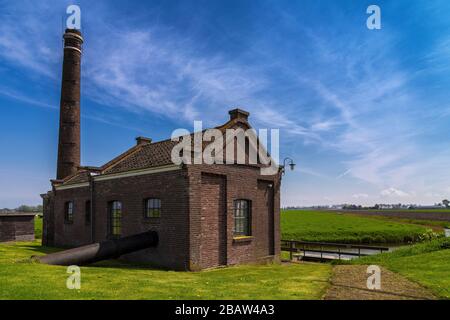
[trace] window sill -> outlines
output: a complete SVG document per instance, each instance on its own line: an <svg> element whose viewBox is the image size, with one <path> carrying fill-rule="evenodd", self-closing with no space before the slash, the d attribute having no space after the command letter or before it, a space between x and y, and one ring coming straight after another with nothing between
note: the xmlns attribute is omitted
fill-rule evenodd
<svg viewBox="0 0 450 320"><path fill-rule="evenodd" d="M241 243L250 242L255 238L252 236L236 236L238 237L233 237L233 243Z"/></svg>

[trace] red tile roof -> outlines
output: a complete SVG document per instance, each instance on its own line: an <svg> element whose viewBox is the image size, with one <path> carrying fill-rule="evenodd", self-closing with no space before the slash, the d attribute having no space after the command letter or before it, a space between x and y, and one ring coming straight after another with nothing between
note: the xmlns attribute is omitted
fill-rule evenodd
<svg viewBox="0 0 450 320"><path fill-rule="evenodd" d="M120 159L115 163L107 164L102 171L102 174L107 174L124 172L132 170L136 170L172 164L171 155L171 149L179 142L168 140L164 140L156 143L144 144L137 148L136 148Z"/></svg>
<svg viewBox="0 0 450 320"><path fill-rule="evenodd" d="M100 167L80 167L77 173L64 179L65 180L61 184L68 185L88 182L91 174L99 174L104 175L124 172L168 165L172 164L171 155L172 148L179 142L168 140L161 141L152 143L151 141L138 144L118 156ZM226 129L235 127L237 124L244 125L244 127L251 128L247 121L242 119L232 119L223 125L215 128L225 132Z"/></svg>

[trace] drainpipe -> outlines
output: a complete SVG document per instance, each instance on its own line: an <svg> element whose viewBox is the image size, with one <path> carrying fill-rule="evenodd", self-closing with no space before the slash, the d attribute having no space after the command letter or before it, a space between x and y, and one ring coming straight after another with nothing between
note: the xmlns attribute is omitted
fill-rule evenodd
<svg viewBox="0 0 450 320"><path fill-rule="evenodd" d="M91 224L91 243L94 243L95 241L95 216L94 207L95 209L94 200L94 177L91 172L90 176L89 174L90 192L90 204Z"/></svg>

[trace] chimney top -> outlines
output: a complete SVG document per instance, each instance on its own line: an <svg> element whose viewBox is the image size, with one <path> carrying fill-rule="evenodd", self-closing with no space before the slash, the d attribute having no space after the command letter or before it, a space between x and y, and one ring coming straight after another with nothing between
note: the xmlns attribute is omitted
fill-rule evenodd
<svg viewBox="0 0 450 320"><path fill-rule="evenodd" d="M73 33L77 34L81 36L82 35L80 30L76 29L71 29L67 28L66 30L65 28L65 33Z"/></svg>
<svg viewBox="0 0 450 320"><path fill-rule="evenodd" d="M82 45L81 44L85 41L84 40L80 31L76 29L66 29L64 34L63 37L68 43L65 44L69 46L73 46L77 47Z"/></svg>
<svg viewBox="0 0 450 320"><path fill-rule="evenodd" d="M150 138L139 136L140 137L136 137L136 141L137 145L146 144L150 144L152 141L152 139Z"/></svg>
<svg viewBox="0 0 450 320"><path fill-rule="evenodd" d="M241 119L247 121L250 114L250 113L241 109L237 108L229 111L230 119L231 120L237 119Z"/></svg>

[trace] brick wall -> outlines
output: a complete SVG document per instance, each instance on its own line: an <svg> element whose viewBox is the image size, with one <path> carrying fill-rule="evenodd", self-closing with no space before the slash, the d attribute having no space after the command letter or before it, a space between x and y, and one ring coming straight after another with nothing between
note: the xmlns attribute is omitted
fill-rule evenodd
<svg viewBox="0 0 450 320"><path fill-rule="evenodd" d="M151 230L157 231L159 235L159 243L157 247L143 250L122 257L122 259L149 263L173 269L188 269L189 238L188 233L188 217L187 180L183 170L99 181L94 182L93 213L91 224L86 224L85 215L85 204L91 197L90 187L83 187L56 191L54 199L54 218L55 224L54 245L61 247L74 247L91 243L91 230L93 223L95 232L93 242L108 240L108 203L112 201L118 201L122 202L121 236L127 236ZM146 198L160 198L162 209L160 218L144 218L144 202ZM69 201L74 201L74 221L70 224L66 223L64 218L65 204ZM45 214L50 216L50 212Z"/></svg>
<svg viewBox="0 0 450 320"><path fill-rule="evenodd" d="M91 243L91 225L86 225L85 214L85 204L90 198L90 187L81 187L83 188L68 189L55 191L54 205L54 245L60 247L75 247ZM68 201L72 201L74 205L73 223L66 223L65 218L65 206Z"/></svg>
<svg viewBox="0 0 450 320"><path fill-rule="evenodd" d="M171 269L196 270L223 265L229 265L278 259L280 235L279 210L279 175L271 176L261 176L259 168L242 165L191 165L179 170L99 181L94 182L93 215L92 222L95 228L94 242L106 240L108 235L108 202L115 201L122 201L122 237L150 230L157 231L160 239L159 246L123 256L125 260L146 262ZM91 242L91 226L85 223L85 202L90 199L90 186L56 191L52 201L54 214L54 245L74 247ZM237 199L246 199L252 202L251 238L236 240L233 236L233 202ZM145 198L160 198L162 207L161 218L144 219L144 202ZM67 201L74 201L74 221L71 225L64 222L64 206ZM45 212L46 217L51 217L51 212Z"/></svg>
<svg viewBox="0 0 450 320"><path fill-rule="evenodd" d="M122 237L150 230L158 231L159 236L159 243L157 247L144 250L124 256L124 259L151 263L155 265L175 269L187 269L189 246L188 237L187 182L185 173L181 170L102 181L95 183L96 236L95 241L105 240L108 233L108 214L107 203L116 200L122 202ZM161 198L161 218L144 218L144 202L145 198Z"/></svg>
<svg viewBox="0 0 450 320"><path fill-rule="evenodd" d="M211 175L222 177L225 186L220 188L224 194L222 196L226 202L225 210L226 222L226 258L223 264L230 265L242 263L250 263L271 260L278 260L280 252L279 244L280 236L280 224L279 220L280 208L279 188L280 184L279 175L271 176L261 176L258 168L238 165L230 166L223 165L197 166L188 166L190 202L190 246L191 258L190 265L193 270L209 267L213 267L217 264L215 258L208 261L204 257L209 255L207 251L211 249L210 256L217 257L216 251L220 248L217 244L213 245L205 245L204 240L210 240L217 237L219 225L212 223L218 215L216 206L208 212L215 217L205 217L205 210L203 204L213 203L222 198L217 195L218 181L216 177L215 188L211 186ZM233 202L237 199L243 199L250 200L252 204L251 230L252 234L250 238L238 240L234 238L233 233L234 222L233 215ZM214 234L208 237L208 233Z"/></svg>
<svg viewBox="0 0 450 320"><path fill-rule="evenodd" d="M51 190L45 194L41 195L43 202L43 220L42 241L42 245L47 246L54 246L55 244L54 240L55 230L55 218L54 203L55 199L54 194Z"/></svg>
<svg viewBox="0 0 450 320"><path fill-rule="evenodd" d="M9 215L0 215L0 242L13 241L33 241L35 237L34 230L34 215L21 215L11 214Z"/></svg>
<svg viewBox="0 0 450 320"><path fill-rule="evenodd" d="M201 174L201 224L200 247L200 267L205 268L214 267L227 264L227 231L226 200L226 176L207 174Z"/></svg>

